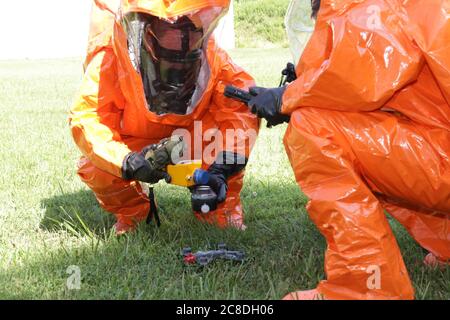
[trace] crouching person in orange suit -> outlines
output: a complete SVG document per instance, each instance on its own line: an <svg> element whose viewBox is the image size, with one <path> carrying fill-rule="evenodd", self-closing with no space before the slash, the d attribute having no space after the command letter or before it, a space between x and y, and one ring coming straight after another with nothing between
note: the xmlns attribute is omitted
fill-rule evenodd
<svg viewBox="0 0 450 320"><path fill-rule="evenodd" d="M163 139L182 132L192 159L202 159L206 170L210 171L210 185L222 199L216 211L196 216L204 221L223 227L245 228L239 194L243 185L244 169L259 128L259 119L249 112L247 106L224 97L223 88L230 84L244 89L254 85L253 79L243 70L234 64L225 52L216 45L212 32L229 5L229 0L192 1L182 0L168 2L161 0L118 1L95 0L92 12L90 37L84 77L78 98L71 109L70 125L75 142L84 155L79 162L78 175L94 192L101 206L116 216L115 230L119 234L132 230L150 214L149 195L143 183L153 183L168 177L165 171L152 171L144 157L144 150ZM211 140L216 144L211 149ZM203 149L210 147L211 153ZM194 148L199 145L200 151Z"/></svg>
<svg viewBox="0 0 450 320"><path fill-rule="evenodd" d="M256 96L250 102L251 110L273 124L281 123L289 115L290 119L284 142L298 184L309 198L308 213L327 241L325 260L326 279L314 290L291 293L285 299L414 299L414 291L400 251L384 212L388 212L404 226L419 244L430 252L424 262L445 265L450 260L450 45L450 6L447 0L425 0L407 1L385 0L358 1L354 0L313 0L313 6L318 10L315 29L296 67L297 79L284 87L271 89L257 88L250 89Z"/></svg>

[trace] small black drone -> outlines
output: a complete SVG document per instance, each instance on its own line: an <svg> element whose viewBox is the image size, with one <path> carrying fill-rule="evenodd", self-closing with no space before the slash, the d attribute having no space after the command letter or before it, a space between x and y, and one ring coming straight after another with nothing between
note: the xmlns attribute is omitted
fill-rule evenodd
<svg viewBox="0 0 450 320"><path fill-rule="evenodd" d="M199 251L195 253L192 253L192 249L188 247L182 250L183 260L186 265L190 265L197 264L203 266L205 266L217 259L230 260L239 262L243 262L246 254L242 251L233 251L227 250L226 245L222 243L218 245L218 250L203 251Z"/></svg>

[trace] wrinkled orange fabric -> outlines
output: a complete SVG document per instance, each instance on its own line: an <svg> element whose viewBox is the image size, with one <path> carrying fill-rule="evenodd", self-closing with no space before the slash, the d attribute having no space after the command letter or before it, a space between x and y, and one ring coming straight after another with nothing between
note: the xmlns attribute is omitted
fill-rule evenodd
<svg viewBox="0 0 450 320"><path fill-rule="evenodd" d="M185 138L191 148L200 141L204 148L210 142L201 140L205 137L193 135L200 130L200 135L209 129L221 131L225 138L227 129L247 131L252 130L258 131L259 125L258 119L250 113L245 105L224 97L223 88L229 84L245 89L255 84L253 78L233 63L227 53L216 45L212 35L205 49L210 71L210 76L206 91L192 113L188 115L180 115L170 114L159 116L148 110L141 78L133 68L128 55L127 38L120 21L120 13L115 13L121 4L121 15L131 11L145 12L163 18L168 18L214 6L226 10L230 0L213 0L203 1L181 0L172 1L154 0L141 1L125 0L96 0L93 6L88 51L85 63L85 74L78 97L70 112L70 125L73 137L83 155L79 163L78 175L94 192L99 202L104 209L116 215L119 221L126 224L133 224L144 219L149 209L148 195L143 190L141 184L135 181L123 181L122 176L122 161L132 151L140 151L143 147L170 136L178 129L184 129L192 135ZM243 182L244 173L233 176L228 182L229 186L227 199L217 210L206 215L197 215L200 219L223 227L242 224L243 214L239 196ZM219 151L230 151L249 157L253 143L241 135L231 142L225 140L210 157L214 158ZM201 121L201 128L195 132L195 121ZM207 163L212 163L212 159L202 159ZM199 155L192 151L192 158Z"/></svg>
<svg viewBox="0 0 450 320"><path fill-rule="evenodd" d="M326 239L325 269L327 278L318 285L317 290L327 299L414 299L414 292L398 246L384 214L385 209L405 227L418 243L444 262L450 258L450 0L322 0L315 30L297 66L298 79L289 85L283 97L282 111L292 116L284 139L284 143L298 183L310 200L307 207L310 216Z"/></svg>

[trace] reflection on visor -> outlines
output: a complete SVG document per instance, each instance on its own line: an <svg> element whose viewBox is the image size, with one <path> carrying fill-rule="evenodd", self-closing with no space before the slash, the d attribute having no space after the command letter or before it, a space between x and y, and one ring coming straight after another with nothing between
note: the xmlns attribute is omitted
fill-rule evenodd
<svg viewBox="0 0 450 320"><path fill-rule="evenodd" d="M172 51L174 55L181 54L185 55L189 52L202 47L203 29L201 28L197 28L188 17L182 17L177 22L172 23L156 18L154 18L152 22L147 25L145 31L145 43L148 50L163 49L168 51Z"/></svg>

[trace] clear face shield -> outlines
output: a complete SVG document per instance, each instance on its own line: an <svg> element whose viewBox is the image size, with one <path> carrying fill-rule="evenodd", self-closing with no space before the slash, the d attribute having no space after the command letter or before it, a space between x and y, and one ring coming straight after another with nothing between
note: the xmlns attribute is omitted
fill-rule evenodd
<svg viewBox="0 0 450 320"><path fill-rule="evenodd" d="M186 15L181 16L176 19L168 20L142 13L129 13L124 18L124 26L127 33L129 57L135 69L141 76L149 110L159 115L170 114L176 114L183 115L191 113L206 87L209 76L209 69L206 54L206 50L209 37L220 19L223 8L208 8Z"/></svg>
<svg viewBox="0 0 450 320"><path fill-rule="evenodd" d="M292 54L294 59L294 63L298 64L304 49L309 41L314 30L315 20L311 17L312 13L312 0L291 0L285 19L286 30Z"/></svg>

